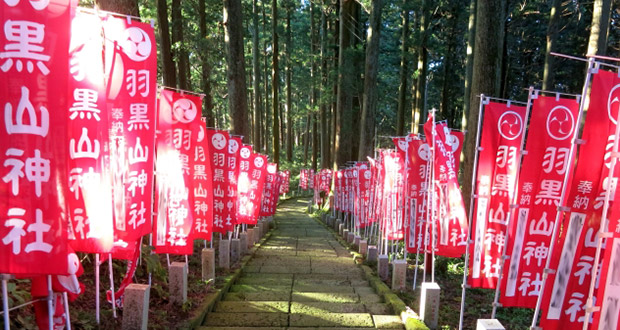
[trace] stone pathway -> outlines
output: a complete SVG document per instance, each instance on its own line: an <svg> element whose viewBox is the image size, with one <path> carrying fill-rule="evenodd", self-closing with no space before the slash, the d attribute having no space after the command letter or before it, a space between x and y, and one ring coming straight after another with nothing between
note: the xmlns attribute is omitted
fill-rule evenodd
<svg viewBox="0 0 620 330"><path fill-rule="evenodd" d="M213 329L260 329L357 328L403 329L403 325L399 317L395 315L370 286L361 269L353 263L350 253L333 236L326 228L303 212L307 205L307 201L293 198L279 207L275 220L277 226L269 240L258 249L254 257L245 267L241 276L231 289L207 316L202 330Z"/></svg>

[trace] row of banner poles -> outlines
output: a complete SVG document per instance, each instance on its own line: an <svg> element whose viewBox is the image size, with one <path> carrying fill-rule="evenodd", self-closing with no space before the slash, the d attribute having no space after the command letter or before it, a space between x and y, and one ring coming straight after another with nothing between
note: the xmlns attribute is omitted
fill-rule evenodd
<svg viewBox="0 0 620 330"><path fill-rule="evenodd" d="M600 311L600 307L596 307L593 300L598 274L602 247L607 238L613 237L613 233L609 231L608 224L609 207L612 194L615 194L616 187L612 182L615 170L618 160L620 157L619 149L620 129L620 111L618 111L612 151L610 157L611 161L607 178L608 185L605 192L602 217L601 215L600 225L597 237L597 244L592 272L591 281L589 286L588 297L585 308L585 314L583 326L583 330L587 330L589 323L590 317L593 312Z"/></svg>
<svg viewBox="0 0 620 330"><path fill-rule="evenodd" d="M483 149L480 145L482 122L485 111L485 105L489 104L491 100L494 100L507 103L508 108L514 103L521 103L506 99L490 97L481 94L480 99L476 143L474 158L474 166L472 176L472 184L470 196L470 206L468 214L468 218L469 223L466 244L466 248L464 270L462 286L461 303L459 322L459 330L463 328L463 321L465 306L466 289L469 287L467 283L469 262L470 253L469 252L470 244L473 243L472 239L473 211L475 202L479 197L477 194L477 176L479 152ZM493 318L496 310L498 295L497 291L494 299L492 317ZM511 200L507 218L508 220L514 206L514 200ZM523 146L525 139L525 132L523 132L520 149L520 154L523 153ZM500 256L502 264L504 262L505 246ZM516 179L515 182L511 198L514 198L516 187ZM527 107L525 117L525 123L527 120L529 107ZM517 167L518 169L522 158L521 154ZM499 279L496 287L500 286Z"/></svg>
<svg viewBox="0 0 620 330"><path fill-rule="evenodd" d="M586 97L589 87L590 80L594 70L598 70L598 64L592 58L588 62L587 72L580 98L580 103L576 123L580 123L582 119L586 101ZM551 256L554 250L560 221L564 213L570 210L566 205L559 205L555 217L548 255ZM542 293L538 297L534 311L531 327L532 330L539 329L538 325L538 319L542 303ZM540 290L541 293L545 292L545 288L549 273L554 271L550 269L551 258L546 258ZM578 138L580 129L576 129L573 134L572 141L568 156L568 159L573 159L575 155L577 146L581 142ZM563 188L560 197L560 202L565 203L569 191L567 188L571 175L570 171L566 171L563 181ZM555 56L559 56L561 54L554 54Z"/></svg>

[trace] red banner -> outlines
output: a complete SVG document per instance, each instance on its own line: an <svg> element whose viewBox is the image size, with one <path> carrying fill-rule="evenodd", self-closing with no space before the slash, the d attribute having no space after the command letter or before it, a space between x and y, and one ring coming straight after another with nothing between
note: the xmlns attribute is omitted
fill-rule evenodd
<svg viewBox="0 0 620 330"><path fill-rule="evenodd" d="M290 171L288 170L284 170L286 171L281 171L281 179L280 194L285 194L289 192L290 176Z"/></svg>
<svg viewBox="0 0 620 330"><path fill-rule="evenodd" d="M519 168L519 151L525 126L525 107L492 102L487 102L485 107L479 154L476 190L477 199L474 206L472 226L472 237L474 244L470 246L471 257L469 262L470 274L468 281L472 287L495 288L501 267L501 257L506 240L507 225L508 221L507 217L515 186L516 175Z"/></svg>
<svg viewBox="0 0 620 330"><path fill-rule="evenodd" d="M159 121L158 128L161 132L157 139L157 172L156 201L157 218L154 228L154 237L153 244L157 253L189 254L193 252L194 203L193 174L195 150L202 123L199 116L199 112L202 107L202 101L200 97L162 89L159 101Z"/></svg>
<svg viewBox="0 0 620 330"><path fill-rule="evenodd" d="M304 190L307 190L308 188L309 170L307 169L301 169L300 172L300 176L299 187Z"/></svg>
<svg viewBox="0 0 620 330"><path fill-rule="evenodd" d="M393 240L399 240L404 238L403 225L404 221L401 210L403 209L402 197L404 197L402 193L404 186L404 157L398 152L383 150L382 155L384 173L383 182L383 205L382 210L384 229L388 239Z"/></svg>
<svg viewBox="0 0 620 330"><path fill-rule="evenodd" d="M252 147L248 145L244 145L240 151L240 156L238 186L237 217L239 223L256 225L259 215L261 206L266 174L266 170L267 160L265 156L252 152Z"/></svg>
<svg viewBox="0 0 620 330"><path fill-rule="evenodd" d="M436 254L451 257L461 257L465 252L468 228L468 223L463 201L459 186L456 165L458 155L454 153L460 145L458 137L452 135L445 122L433 124L433 120L430 116L423 128L429 141L434 134L435 151L434 170L435 213L435 231L433 238L435 242Z"/></svg>
<svg viewBox="0 0 620 330"><path fill-rule="evenodd" d="M194 150L194 162L192 170L193 191L194 203L193 209L194 217L194 222L193 235L194 239L203 239L211 241L213 229L213 195L212 182L213 176L209 150L210 146L206 131L206 118L202 117Z"/></svg>
<svg viewBox="0 0 620 330"><path fill-rule="evenodd" d="M68 97L69 103L66 119L69 124L68 134L69 142L67 146L69 153L68 185L70 192L67 203L69 218L69 238L75 251L98 253L111 252L113 243L111 170L106 164L109 160L109 131L108 112L106 106L106 90L104 81L103 44L101 21L97 15L78 12L72 22L70 54L70 66Z"/></svg>
<svg viewBox="0 0 620 330"><path fill-rule="evenodd" d="M424 247L424 241L426 218L426 208L428 177L428 161L431 157L431 153L430 148L426 142L418 138L408 137L408 157L408 174L407 178L408 188L408 199L409 219L406 230L407 235L407 244L408 252L413 253Z"/></svg>
<svg viewBox="0 0 620 330"><path fill-rule="evenodd" d="M519 206L512 217L509 232L511 238L508 243L506 254L511 256L504 265L502 278L500 302L505 306L534 308L539 295L550 244L558 206L564 205L564 201L560 201L564 178L573 169L569 166L572 162L568 159L571 145L578 128L576 121L580 104L574 99L563 99L541 96L533 100L527 145L527 154L524 158L520 173L517 199Z"/></svg>
<svg viewBox="0 0 620 330"><path fill-rule="evenodd" d="M542 313L541 325L546 328L564 328L571 329L581 327L585 316L585 306L588 296L601 219L606 190L611 185L612 191L615 190L620 166L617 166L611 183L607 181L618 113L618 100L620 93L620 79L616 73L601 70L593 74L589 107L583 129L582 139L584 143L579 148L579 156L567 204L571 212L566 214L560 225L562 229L559 234L549 268L557 270L555 274L549 274L544 294L543 306L548 306L546 312ZM615 194L610 194L611 204Z"/></svg>
<svg viewBox="0 0 620 330"><path fill-rule="evenodd" d="M270 216L274 214L277 206L277 199L279 188L277 170L277 164L272 163L268 163L267 170L263 192L262 204L260 214L260 216Z"/></svg>
<svg viewBox="0 0 620 330"><path fill-rule="evenodd" d="M67 122L66 112L70 104L66 97L68 88L70 19L77 2L73 1L50 0L46 1L4 1L0 3L0 20L4 28L0 36L0 70L2 109L0 136L0 153L4 158L0 184L0 213L3 218L0 228L0 273L23 274L68 274L67 221L64 204L70 193L66 188L67 155Z"/></svg>
<svg viewBox="0 0 620 330"><path fill-rule="evenodd" d="M237 180L239 172L238 162L240 149L243 146L241 137L235 137L231 136L228 141L228 145L227 162L225 170L225 174L227 179L227 185L225 198L224 221L224 229L227 231L234 231L234 225L238 223L236 218L237 208Z"/></svg>
<svg viewBox="0 0 620 330"><path fill-rule="evenodd" d="M227 131L211 129L207 129L207 140L209 144L209 156L211 160L212 175L213 207L213 232L226 234L225 220L225 196L228 182L225 174L228 149L228 145L229 135Z"/></svg>
<svg viewBox="0 0 620 330"><path fill-rule="evenodd" d="M369 224L367 213L370 206L371 188L371 183L372 171L369 169L367 164L363 164L358 170L358 174L357 176L359 181L358 186L358 193L356 199L357 200L356 204L359 209L356 213L356 219L359 223L360 228L366 228Z"/></svg>
<svg viewBox="0 0 620 330"><path fill-rule="evenodd" d="M103 27L106 44L105 64L107 81L107 111L110 124L110 169L112 174L114 241L115 247L123 248L140 237L151 232L151 214L155 143L157 57L156 42L153 27L149 24L110 16L105 19Z"/></svg>

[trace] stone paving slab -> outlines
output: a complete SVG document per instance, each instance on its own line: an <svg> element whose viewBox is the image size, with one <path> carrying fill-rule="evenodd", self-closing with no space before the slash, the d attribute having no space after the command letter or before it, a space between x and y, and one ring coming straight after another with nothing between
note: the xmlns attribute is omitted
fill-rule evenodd
<svg viewBox="0 0 620 330"><path fill-rule="evenodd" d="M241 292L233 293L229 293L224 296L224 301L289 301L291 296L290 292L270 291L272 292L239 293Z"/></svg>
<svg viewBox="0 0 620 330"><path fill-rule="evenodd" d="M283 327L208 327L204 326L202 327L198 327L197 330L284 330L288 328Z"/></svg>
<svg viewBox="0 0 620 330"><path fill-rule="evenodd" d="M382 297L377 294L373 293L369 294L363 295L360 295L360 301L363 303L379 303L383 302L383 301Z"/></svg>
<svg viewBox="0 0 620 330"><path fill-rule="evenodd" d="M289 313L289 301L258 301L254 302L250 301L222 301L217 304L215 310L216 312L239 313L248 313L271 312L276 312Z"/></svg>
<svg viewBox="0 0 620 330"><path fill-rule="evenodd" d="M351 294L355 293L353 287L349 286L329 286L323 285L301 284L296 284L293 288L293 292L322 292L345 293L351 293Z"/></svg>
<svg viewBox="0 0 620 330"><path fill-rule="evenodd" d="M364 305L366 309L365 311L371 314L376 315L393 315L393 313L391 309L388 304L382 303L366 303L368 304L364 304Z"/></svg>
<svg viewBox="0 0 620 330"><path fill-rule="evenodd" d="M337 293L317 292L293 292L292 297L292 302L334 302L351 303L360 302L358 294Z"/></svg>
<svg viewBox="0 0 620 330"><path fill-rule="evenodd" d="M245 284L239 284L235 285L231 285L230 292L254 292L277 291L282 291L291 292L291 286L273 285L267 285Z"/></svg>
<svg viewBox="0 0 620 330"><path fill-rule="evenodd" d="M255 274L258 276L247 276L239 278L236 284L263 285L273 285L288 286L292 286L293 282L292 278L265 277L259 277L263 274Z"/></svg>
<svg viewBox="0 0 620 330"><path fill-rule="evenodd" d="M292 302L290 308L290 313L298 313L313 314L315 315L328 312L337 313L363 313L368 311L363 304L357 303L345 303L323 302Z"/></svg>
<svg viewBox="0 0 620 330"><path fill-rule="evenodd" d="M376 328L381 329L404 329L403 323L399 316L393 315L372 315L373 320Z"/></svg>
<svg viewBox="0 0 620 330"><path fill-rule="evenodd" d="M208 314L205 323L208 326L233 326L237 327L250 325L258 327L283 327L288 326L288 313L275 313L271 312L259 313L227 313L215 312Z"/></svg>
<svg viewBox="0 0 620 330"><path fill-rule="evenodd" d="M290 325L297 327L343 327L341 326L350 327L374 327L372 316L366 313L322 313L318 315L292 313L290 316Z"/></svg>

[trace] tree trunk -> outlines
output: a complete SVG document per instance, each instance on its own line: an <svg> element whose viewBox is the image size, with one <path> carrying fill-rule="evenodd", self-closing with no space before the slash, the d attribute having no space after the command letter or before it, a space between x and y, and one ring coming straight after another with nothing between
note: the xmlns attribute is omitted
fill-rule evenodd
<svg viewBox="0 0 620 330"><path fill-rule="evenodd" d="M542 89L545 90L552 90L554 86L553 80L554 82L555 70L554 65L555 59L550 53L556 50L554 47L558 37L558 30L561 6L562 0L553 0L550 12L549 20L546 38L546 46L544 67Z"/></svg>
<svg viewBox="0 0 620 330"><path fill-rule="evenodd" d="M293 156L293 132L292 99L292 67L291 54L293 50L292 47L291 15L293 3L289 1L287 4L286 19L286 61L287 65L286 70L286 105L287 123L286 146L286 157L289 162L292 162Z"/></svg>
<svg viewBox="0 0 620 330"><path fill-rule="evenodd" d="M318 161L319 138L317 115L313 113L312 116L313 126L312 131L313 129L312 138L312 168L315 172L317 171Z"/></svg>
<svg viewBox="0 0 620 330"><path fill-rule="evenodd" d="M338 109L338 79L333 79L333 94L331 108L331 128L330 132L331 152L330 159L333 167L337 167L336 158L336 143L338 116L339 118ZM334 21L332 22L333 28L333 68L338 69L340 49L339 47L340 29L340 10L341 0L335 0L335 6L334 4L335 14Z"/></svg>
<svg viewBox="0 0 620 330"><path fill-rule="evenodd" d="M136 17L140 17L140 14L137 0L96 0L96 3L99 9L112 12Z"/></svg>
<svg viewBox="0 0 620 330"><path fill-rule="evenodd" d="M374 156L375 136L375 116L377 104L377 81L380 37L381 15L383 4L383 0L373 0L371 3L365 60L364 89L362 114L360 124L360 138L358 160L363 161L368 156Z"/></svg>
<svg viewBox="0 0 620 330"><path fill-rule="evenodd" d="M415 83L416 87L415 105L415 118L413 118L414 124L414 132L418 132L419 124L425 123L427 115L426 102L426 81L427 73L428 51L427 46L428 32L430 17L430 2L433 0L423 0L422 7L422 12L420 16L420 43L418 47L418 62L417 66L418 74L417 79Z"/></svg>
<svg viewBox="0 0 620 330"><path fill-rule="evenodd" d="M172 0L172 6L171 10L172 18L172 43L176 49L175 54L177 66L178 87L183 90L189 90L187 65L188 67L188 57L183 38L183 28L184 30L181 6L181 0Z"/></svg>
<svg viewBox="0 0 620 330"><path fill-rule="evenodd" d="M170 33L168 23L167 0L157 0L157 10L160 40L160 49L163 71L162 73L164 85L170 87L176 87L176 79L175 64L172 57L171 48Z"/></svg>
<svg viewBox="0 0 620 330"><path fill-rule="evenodd" d="M399 71L400 79L398 101L396 136L405 136L405 112L407 105L407 90L408 64L407 55L409 51L408 43L409 33L409 4L407 0L403 0L401 15L402 22L401 35L401 52L400 73Z"/></svg>
<svg viewBox="0 0 620 330"><path fill-rule="evenodd" d="M309 112L306 117L306 126L304 135L303 139L304 153L304 165L308 164L308 157L310 141L311 127L311 116Z"/></svg>
<svg viewBox="0 0 620 330"><path fill-rule="evenodd" d="M241 0L224 0L224 13L225 39L227 51L227 62L228 66L227 75L228 95L230 116L232 120L232 134L241 135L249 139L248 114L247 116L248 109L246 93L247 93L245 74L243 35L243 21Z"/></svg>
<svg viewBox="0 0 620 330"><path fill-rule="evenodd" d="M213 111L213 101L211 81L211 67L208 62L208 57L206 53L201 54L202 72L202 88L205 95L203 102L203 114L206 118L206 125L210 128L215 126ZM206 7L206 0L199 0L199 26L203 49L207 49L209 46L207 42Z"/></svg>
<svg viewBox="0 0 620 330"><path fill-rule="evenodd" d="M254 110L254 121L253 142L256 152L261 151L262 143L261 139L262 129L262 112L260 80L261 75L260 66L259 53L258 49L259 41L258 9L258 0L253 0L252 4L252 20L253 26L252 45L253 83L253 88L254 92L253 96Z"/></svg>
<svg viewBox="0 0 620 330"><path fill-rule="evenodd" d="M470 105L471 87L473 71L473 55L475 47L475 36L476 16L477 0L470 0L469 11L468 33L467 36L467 46L465 65L466 74L464 86L463 113L461 129L466 130L469 123L467 121L470 111Z"/></svg>
<svg viewBox="0 0 620 330"><path fill-rule="evenodd" d="M365 39L365 31L363 23L361 21L361 14L362 8L360 2L354 1L354 16L351 23L353 24L351 39L351 46L353 62L352 70L350 79L352 88L351 93L352 98L351 125L351 132L350 136L351 148L349 161L358 159L360 138L360 119L362 114L363 92L363 74L362 70L364 66L364 60L363 56L358 56L358 49L363 49L362 40Z"/></svg>
<svg viewBox="0 0 620 330"><path fill-rule="evenodd" d="M272 0L272 39L272 97L273 125L273 163L279 163L280 142L279 97L279 64L278 34L277 27L278 15L277 0Z"/></svg>
<svg viewBox="0 0 620 330"><path fill-rule="evenodd" d="M318 74L316 57L317 53L317 45L316 12L316 8L314 2L311 1L309 5L310 19L310 56L311 64L310 68L311 90L311 95L310 110L312 115L313 127L312 156L313 156L312 160L313 168L315 168L316 158L318 154L316 149L320 146L315 144L315 137L319 140L319 133L315 128L317 124L316 119L316 112L319 107L318 100L317 78Z"/></svg>
<svg viewBox="0 0 620 330"><path fill-rule="evenodd" d="M352 18L355 14L355 0L341 0L339 18L340 28L338 66L337 109L336 135L335 142L335 157L333 166L335 170L340 165L344 165L347 161L351 160L352 148L352 120L352 95L353 83L352 78L354 70L351 55L351 32L355 30L355 26L352 22Z"/></svg>
<svg viewBox="0 0 620 330"><path fill-rule="evenodd" d="M474 164L475 146L479 113L479 95L483 94L491 96L498 94L500 89L503 45L504 37L504 17L506 0L477 0L476 31L472 85L470 100L470 110L468 118L468 131L464 147L464 174L472 173ZM471 192L471 180L464 180L462 189L465 201L469 200Z"/></svg>
<svg viewBox="0 0 620 330"><path fill-rule="evenodd" d="M320 34L321 38L320 45L321 69L321 85L320 92L321 90L320 105L320 134L321 168L329 168L330 160L330 148L328 118L328 108L327 95L324 95L327 90L327 76L328 72L327 63L327 17L325 5L325 1L323 0L320 13L321 17L321 23Z"/></svg>
<svg viewBox="0 0 620 330"><path fill-rule="evenodd" d="M607 39L610 22L611 6L611 0L595 0L594 3L593 15L589 39L587 54L590 55L605 55L607 48Z"/></svg>
<svg viewBox="0 0 620 330"><path fill-rule="evenodd" d="M270 133L272 128L271 124L271 109L269 101L270 88L269 79L269 66L268 45L269 39L265 36L268 34L267 27L267 22L265 4L267 0L261 0L262 14L262 28L264 38L263 45L264 69L264 110L265 108L264 115L263 135L264 149L266 153L270 153L272 151L271 146L271 142Z"/></svg>
<svg viewBox="0 0 620 330"><path fill-rule="evenodd" d="M443 63L443 77L441 93L440 110L443 118L448 120L448 125L451 127L456 127L461 124L457 122L456 113L457 109L452 103L454 100L450 93L451 86L450 82L453 75L452 69L454 58L454 51L456 47L456 43L457 39L455 37L457 33L456 28L459 18L460 8L455 4L451 9L451 13L447 19L448 29L447 40L447 45Z"/></svg>

